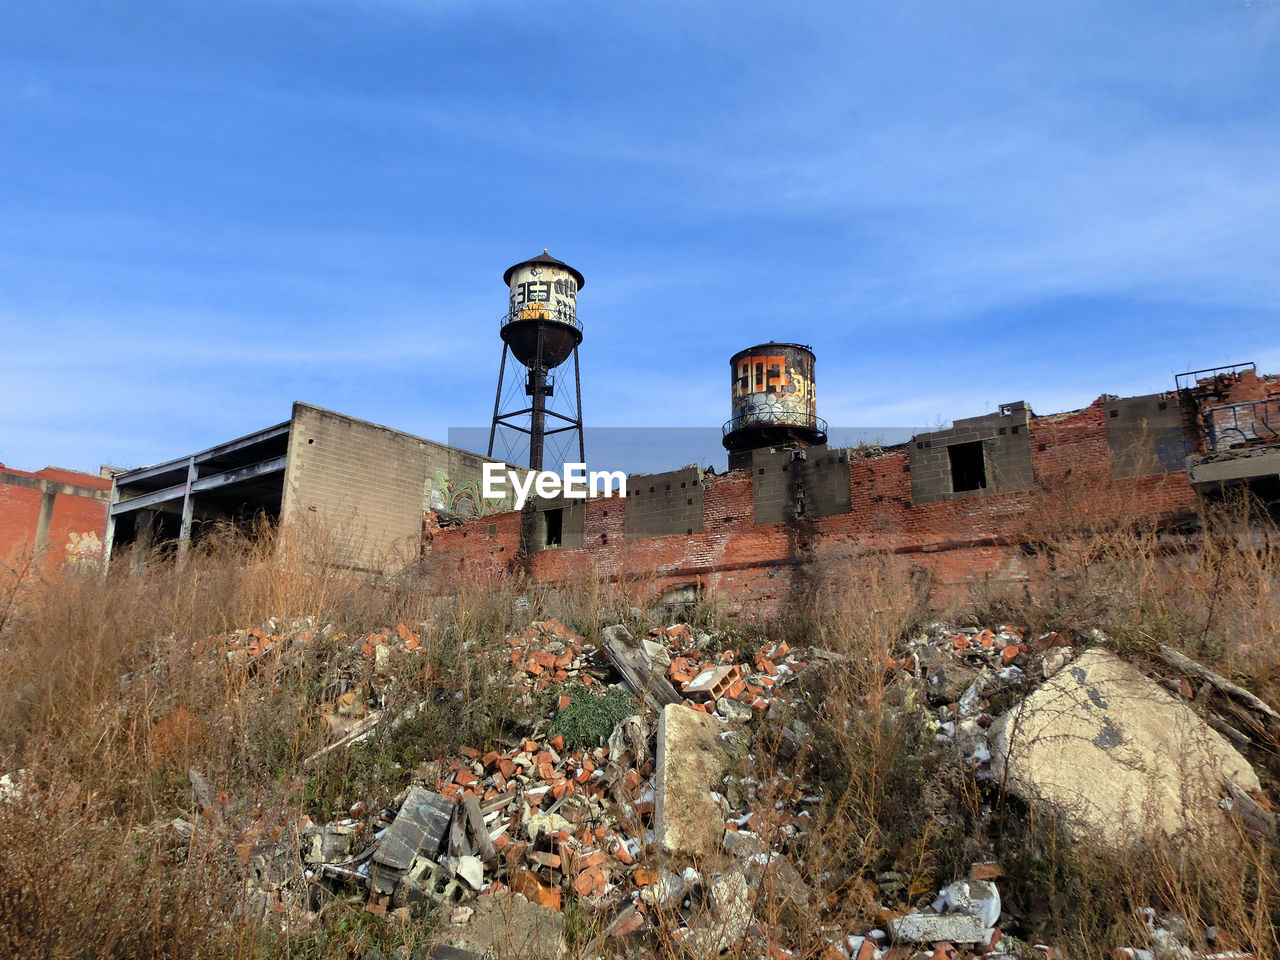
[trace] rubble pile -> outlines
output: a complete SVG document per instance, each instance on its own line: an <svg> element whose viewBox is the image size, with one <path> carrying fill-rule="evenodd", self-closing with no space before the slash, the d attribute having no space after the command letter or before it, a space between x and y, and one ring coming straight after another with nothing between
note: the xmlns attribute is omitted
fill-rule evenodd
<svg viewBox="0 0 1280 960"><path fill-rule="evenodd" d="M707 913L740 919L714 935L716 942L740 942L750 915L745 903L763 871L752 864L703 876L692 864L723 857L725 849L765 864L775 852L751 829L758 817L751 808L763 785L744 778L724 787L732 756L744 757L751 741L743 727L768 709L777 690L806 666L781 643L747 656L736 648L710 652L710 637L679 624L636 642L621 626L606 630L609 639L643 652L644 668L670 685L671 694L655 721L638 708L646 689L630 690L634 712L617 720L601 743L573 745L553 731L557 715L573 707L570 693L556 695L550 715L539 719L526 737L506 750L481 751L463 746L447 764L423 764L413 785L370 825L374 842L357 851L351 820L305 827L310 874L348 892L367 891L369 910L408 917L416 903L446 905L455 919L468 920L471 897L516 894L541 907L560 911L567 895L601 916L601 929L614 938L639 935L659 917L675 938L710 936L693 919ZM576 684L605 696L625 686L604 647L588 650L582 639L554 620L547 619L506 640L512 666L530 699ZM782 839L798 837L817 795L795 786L794 808L771 817ZM671 858L683 858L683 866L672 870Z"/></svg>
<svg viewBox="0 0 1280 960"><path fill-rule="evenodd" d="M531 719L518 738L487 752L462 744L449 756L419 765L409 785L385 807L358 802L334 822L268 829L260 820L236 832L222 817L223 804L197 770L190 779L205 819L173 823L186 839L205 829L220 831L254 879L254 904L302 926L333 896L357 900L372 912L408 920L429 905L448 921L441 932L457 951L501 951L494 932L517 924L539 942L562 935L561 913L570 899L591 916L596 949L607 939L638 945L657 934L696 957L732 952L777 960L791 956L757 920L760 891L783 889L795 903L824 910L797 868L797 857L822 802L821 784L776 773L767 784L754 776L759 729L776 717L799 739L789 687L808 671L838 669L839 655L766 642L753 651L680 623L636 639L622 626L608 627L597 646L550 618L507 638L503 654ZM930 731L935 751L954 751L978 780L1001 781L1029 802L1051 805L1085 833L1106 817L1111 830L1135 812L1101 802L1096 765L1108 759L1144 774L1154 790L1162 756L1181 756L1169 773L1185 780L1187 758L1216 779L1198 807L1185 787L1170 832L1201 819L1235 814L1259 830L1273 829L1265 797L1247 761L1187 705L1182 683L1166 677L1152 679L1098 645L1089 649L1052 633L1029 639L1014 627L956 629L937 623L896 650L883 666L902 706ZM400 724L415 708L390 712L398 659L423 650L420 632L406 625L354 639L302 620L223 637L220 649L236 669L301 668L308 648L321 640L343 652L327 661L317 708L327 720L334 739L306 762L366 740L380 724ZM998 865L979 862L967 878L943 887L927 908L903 910L907 885L890 875L878 927L864 931L824 930L828 956L873 960L906 960L919 952L949 960L956 952L1053 960L1053 949L1002 938ZM590 736L562 722L576 711L607 702L626 709ZM1220 957L1187 949L1177 957ZM1149 960L1141 947L1129 960Z"/></svg>

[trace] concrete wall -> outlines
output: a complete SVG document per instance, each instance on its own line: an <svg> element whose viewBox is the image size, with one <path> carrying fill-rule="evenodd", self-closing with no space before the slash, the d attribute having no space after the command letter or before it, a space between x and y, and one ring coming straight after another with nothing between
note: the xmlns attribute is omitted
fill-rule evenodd
<svg viewBox="0 0 1280 960"><path fill-rule="evenodd" d="M66 561L96 563L101 559L111 481L108 477L49 467L37 472L16 470L0 464L0 560L10 561L27 550L39 555L42 571L51 573Z"/></svg>
<svg viewBox="0 0 1280 960"><path fill-rule="evenodd" d="M563 549L578 548L584 546L585 500L567 499L546 500L539 498L532 501L534 515L530 543L528 549L532 552L548 549ZM550 543L550 533L555 525L549 522L548 513L560 512L560 539L558 544Z"/></svg>
<svg viewBox="0 0 1280 960"><path fill-rule="evenodd" d="M424 517L434 501L445 505L452 514L482 517L512 508L513 497L509 490L504 500L487 502L481 498L482 456L303 403L293 404L283 514L286 523L304 536L308 523L315 522L328 533L336 533L346 545L346 555L337 561L357 569L380 569L417 557L423 537Z"/></svg>
<svg viewBox="0 0 1280 960"><path fill-rule="evenodd" d="M767 449L753 451L750 469L753 483L753 515L755 523L768 523L810 519L850 512L850 488L848 480L848 453L820 445L797 451L774 451Z"/></svg>
<svg viewBox="0 0 1280 960"><path fill-rule="evenodd" d="M1183 426L1184 420L1176 392L1110 400L1105 403L1107 438L1113 471L1118 478L1175 472L1185 469L1185 459L1192 449Z"/></svg>
<svg viewBox="0 0 1280 960"><path fill-rule="evenodd" d="M679 534L689 535L703 531L703 503L702 472L697 466L689 466L676 471L659 474L639 474L628 477L625 505L625 534L628 540Z"/></svg>
<svg viewBox="0 0 1280 960"><path fill-rule="evenodd" d="M1029 489L1033 480L1028 425L1031 411L1026 403L1003 404L1000 412L956 421L950 429L917 435L909 444L912 498L914 503L921 504L953 499L1009 493ZM971 489L957 489L953 483L953 447L980 443L984 480L983 486Z"/></svg>

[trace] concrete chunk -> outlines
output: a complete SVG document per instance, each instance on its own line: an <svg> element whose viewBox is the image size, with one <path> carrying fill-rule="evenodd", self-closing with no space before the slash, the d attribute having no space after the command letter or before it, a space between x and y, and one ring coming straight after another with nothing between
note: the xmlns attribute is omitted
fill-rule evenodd
<svg viewBox="0 0 1280 960"><path fill-rule="evenodd" d="M658 844L667 853L710 858L718 852L724 830L723 812L711 795L727 767L728 758L718 737L720 722L708 714L675 704L664 707L660 717L657 735L657 766L655 780L655 833Z"/></svg>
<svg viewBox="0 0 1280 960"><path fill-rule="evenodd" d="M562 915L557 911L531 902L517 893L481 895L474 903L474 912L467 925L446 928L449 945L471 951L478 955L521 958L525 960L558 960L566 955Z"/></svg>
<svg viewBox="0 0 1280 960"><path fill-rule="evenodd" d="M382 839L374 855L370 875L372 885L377 893L392 893L400 878L409 868L420 853L433 857L438 851L451 823L454 804L441 795L417 786L412 786L394 822Z"/></svg>
<svg viewBox="0 0 1280 960"><path fill-rule="evenodd" d="M704 669L692 680L685 685L684 692L688 695L697 695L706 697L713 700L721 698L725 693L742 675L736 664Z"/></svg>
<svg viewBox="0 0 1280 960"><path fill-rule="evenodd" d="M979 917L965 914L954 914L942 915L919 913L889 919L889 932L896 942L931 943L942 941L967 944L984 943L988 940L990 931Z"/></svg>
<svg viewBox="0 0 1280 960"><path fill-rule="evenodd" d="M993 770L1017 796L1051 805L1062 813L1065 827L1079 839L1089 838L1112 847L1132 844L1161 833L1172 838L1188 830L1214 826L1223 815L1218 805L1225 775L1246 792L1260 789L1258 778L1243 756L1181 701L1110 652L1095 647L1068 665L992 726Z"/></svg>

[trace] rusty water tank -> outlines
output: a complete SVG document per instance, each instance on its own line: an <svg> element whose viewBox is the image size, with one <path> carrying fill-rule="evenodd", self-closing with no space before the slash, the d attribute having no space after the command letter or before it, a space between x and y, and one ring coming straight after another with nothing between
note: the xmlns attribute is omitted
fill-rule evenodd
<svg viewBox="0 0 1280 960"><path fill-rule="evenodd" d="M815 356L810 347L795 343L768 342L744 349L731 357L731 419L722 427L722 443L732 454L772 446L809 446L826 442L826 423L817 416L815 378Z"/></svg>

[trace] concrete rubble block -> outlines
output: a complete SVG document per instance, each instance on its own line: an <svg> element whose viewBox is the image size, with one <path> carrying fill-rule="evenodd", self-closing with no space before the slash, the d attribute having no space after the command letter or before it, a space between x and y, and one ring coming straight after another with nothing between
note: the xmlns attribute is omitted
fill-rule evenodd
<svg viewBox="0 0 1280 960"><path fill-rule="evenodd" d="M662 643L645 638L641 641L645 652L650 661L665 668L670 665L670 654L666 645Z"/></svg>
<svg viewBox="0 0 1280 960"><path fill-rule="evenodd" d="M684 686L685 695L703 697L713 700L722 698L734 683L741 678L741 672L737 665L732 664L724 666L705 668Z"/></svg>
<svg viewBox="0 0 1280 960"><path fill-rule="evenodd" d="M682 875L664 867L659 870L654 881L644 886L640 894L642 901L659 909L666 910L675 907L689 890L689 881Z"/></svg>
<svg viewBox="0 0 1280 960"><path fill-rule="evenodd" d="M1131 845L1159 833L1172 838L1190 829L1214 828L1225 815L1218 805L1225 776L1246 792L1260 789L1259 779L1243 756L1178 699L1110 652L1095 647L1067 665L1019 705L998 719L991 728L992 770L1011 792L1028 800L1049 804L1062 814L1064 825L1077 839L1090 839L1112 848Z"/></svg>
<svg viewBox="0 0 1280 960"><path fill-rule="evenodd" d="M748 931L753 916L752 893L745 878L739 871L711 877L709 888L711 915L700 919L691 933L680 945L686 952L696 957L735 951L741 944Z"/></svg>
<svg viewBox="0 0 1280 960"><path fill-rule="evenodd" d="M371 883L376 893L392 893L400 878L412 865L420 853L431 857L439 850L452 822L454 804L439 794L415 785L410 788L396 818L380 842L374 855L370 873Z"/></svg>
<svg viewBox="0 0 1280 960"><path fill-rule="evenodd" d="M942 941L958 944L987 943L990 936L990 930L980 917L968 914L952 914L912 913L900 917L890 918L888 922L889 932L895 941L914 943L934 943Z"/></svg>
<svg viewBox="0 0 1280 960"><path fill-rule="evenodd" d="M474 856L464 856L456 859L451 865L452 872L463 880L474 890L479 890L484 884L484 869L481 860Z"/></svg>
<svg viewBox="0 0 1280 960"><path fill-rule="evenodd" d="M714 857L719 850L724 830L723 813L712 792L719 783L728 765L728 757L718 736L721 729L720 721L710 715L676 704L663 707L657 731L657 761L654 781L655 797L654 817L656 841L664 852L699 857Z"/></svg>
<svg viewBox="0 0 1280 960"><path fill-rule="evenodd" d="M979 669L946 659L940 659L928 667L926 693L930 703L937 704L953 703L964 695L979 673Z"/></svg>
<svg viewBox="0 0 1280 960"><path fill-rule="evenodd" d="M722 697L717 700L716 708L718 713L726 719L734 722L743 723L751 721L755 713L749 705L726 697Z"/></svg>
<svg viewBox="0 0 1280 960"><path fill-rule="evenodd" d="M979 917L987 928L995 927L999 920L1001 909L1001 898L994 883L978 879L969 879L955 882L944 888L932 904L934 912L950 914L955 913L966 914Z"/></svg>
<svg viewBox="0 0 1280 960"><path fill-rule="evenodd" d="M1041 671L1044 679L1050 679L1060 671L1072 657L1073 653L1072 647L1054 647L1047 651L1042 659Z"/></svg>
<svg viewBox="0 0 1280 960"><path fill-rule="evenodd" d="M567 954L563 931L564 923L561 912L534 903L517 894L506 892L501 894L489 894L478 897L473 904L474 912L465 926L451 926L445 930L446 942L453 947L473 951L476 955L520 958L524 960L559 960Z"/></svg>
<svg viewBox="0 0 1280 960"><path fill-rule="evenodd" d="M337 861L346 858L350 852L356 832L356 826L332 824L324 826L308 828L304 835L306 839L306 845L304 851L304 863L315 864Z"/></svg>

